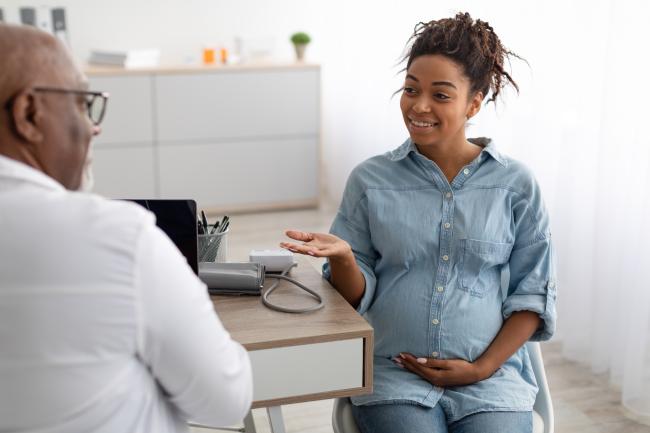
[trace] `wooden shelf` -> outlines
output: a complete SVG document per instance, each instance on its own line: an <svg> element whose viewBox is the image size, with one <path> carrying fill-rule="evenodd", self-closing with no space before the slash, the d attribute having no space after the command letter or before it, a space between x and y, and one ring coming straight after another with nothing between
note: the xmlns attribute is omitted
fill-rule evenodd
<svg viewBox="0 0 650 433"><path fill-rule="evenodd" d="M152 68L130 68L88 65L83 69L88 76L106 76L164 74L203 73L228 72L264 71L273 70L300 70L319 69L320 65L316 64L297 62L292 63L251 63L219 65L175 65L163 66Z"/></svg>

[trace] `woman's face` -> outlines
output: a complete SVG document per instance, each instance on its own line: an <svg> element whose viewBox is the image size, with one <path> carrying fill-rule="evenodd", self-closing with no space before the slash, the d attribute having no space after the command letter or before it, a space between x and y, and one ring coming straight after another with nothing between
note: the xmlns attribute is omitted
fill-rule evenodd
<svg viewBox="0 0 650 433"><path fill-rule="evenodd" d="M476 114L479 110L483 95L479 92L470 96L470 82L463 72L462 67L452 60L442 55L423 55L414 60L406 72L406 77L403 91L400 101L400 105L404 120L412 140L417 144L423 146L429 146L457 140L465 140L464 129L466 120Z"/></svg>

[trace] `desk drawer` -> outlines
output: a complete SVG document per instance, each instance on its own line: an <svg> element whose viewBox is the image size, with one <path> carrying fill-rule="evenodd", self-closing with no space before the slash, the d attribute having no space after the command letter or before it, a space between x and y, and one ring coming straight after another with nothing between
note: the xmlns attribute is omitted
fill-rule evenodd
<svg viewBox="0 0 650 433"><path fill-rule="evenodd" d="M259 350L249 352L252 364L254 383L254 407L264 406L259 402L281 399L302 400L297 396L303 396L319 394L323 395L313 399L334 397L325 394L363 387L364 346L362 338Z"/></svg>

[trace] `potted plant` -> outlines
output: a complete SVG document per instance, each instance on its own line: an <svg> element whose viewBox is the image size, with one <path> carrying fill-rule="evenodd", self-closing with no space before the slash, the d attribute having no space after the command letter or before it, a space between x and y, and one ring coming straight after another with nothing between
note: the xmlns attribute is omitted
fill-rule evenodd
<svg viewBox="0 0 650 433"><path fill-rule="evenodd" d="M296 53L297 59L299 61L303 61L306 47L308 43L310 43L311 39L309 35L303 32L296 32L291 37L291 41L294 45Z"/></svg>

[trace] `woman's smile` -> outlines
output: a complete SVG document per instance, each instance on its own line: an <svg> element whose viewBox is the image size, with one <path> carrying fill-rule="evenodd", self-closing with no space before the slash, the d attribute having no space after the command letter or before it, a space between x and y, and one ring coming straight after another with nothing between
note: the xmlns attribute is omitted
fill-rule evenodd
<svg viewBox="0 0 650 433"><path fill-rule="evenodd" d="M434 131L434 129L440 125L440 123L432 120L422 119L418 119L411 116L407 116L409 121L407 126L410 132L414 134L424 134L429 133Z"/></svg>

